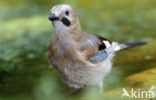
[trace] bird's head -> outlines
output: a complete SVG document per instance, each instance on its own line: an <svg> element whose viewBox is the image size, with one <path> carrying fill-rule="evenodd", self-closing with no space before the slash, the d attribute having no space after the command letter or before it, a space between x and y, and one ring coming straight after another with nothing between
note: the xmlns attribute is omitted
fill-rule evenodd
<svg viewBox="0 0 156 100"><path fill-rule="evenodd" d="M73 28L80 27L79 23L75 10L70 6L66 4L59 4L61 5L57 5L53 7L52 7L51 11L51 15L47 18L53 23L55 31L59 33L60 32L64 32L74 30L76 30Z"/></svg>

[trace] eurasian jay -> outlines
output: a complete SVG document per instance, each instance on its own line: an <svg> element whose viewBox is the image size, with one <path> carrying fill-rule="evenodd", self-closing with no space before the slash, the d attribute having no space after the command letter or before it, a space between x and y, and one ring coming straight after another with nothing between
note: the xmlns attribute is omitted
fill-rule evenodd
<svg viewBox="0 0 156 100"><path fill-rule="evenodd" d="M104 38L97 35L89 34L85 32L82 31L78 18L74 9L70 6L66 4L55 5L51 10L51 15L49 16L49 20L53 22L52 23L54 27L54 31L51 42L49 47L48 56L50 62L55 69L60 73L64 80L68 85L70 87L76 88L80 88L86 85L98 85L101 89L103 86L103 80L106 75L111 71L112 65L112 60L115 55L116 52L124 49L140 45L146 44L146 42L127 43L119 44L116 42L111 42L108 40Z"/></svg>

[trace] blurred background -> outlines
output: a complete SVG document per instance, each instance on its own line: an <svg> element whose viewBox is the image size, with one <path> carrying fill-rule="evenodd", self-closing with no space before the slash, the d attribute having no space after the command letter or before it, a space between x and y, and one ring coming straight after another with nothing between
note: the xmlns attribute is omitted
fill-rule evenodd
<svg viewBox="0 0 156 100"><path fill-rule="evenodd" d="M156 86L156 0L17 0L0 0L0 100L96 100L119 100L123 99L125 100L130 99L125 97L121 98L122 93L123 93L122 89L124 88L130 92L132 88L136 89L148 90L152 86ZM50 13L50 9L55 5L65 3L72 5L71 6L76 9L79 19L84 31L102 36L110 40L121 42L149 41L150 44L143 46L134 48L117 53L117 55L114 60L114 65L111 73L105 78L104 85L104 90L102 94L97 86L90 86L83 89L78 93L70 95L66 95L70 90L67 86L62 80L61 76L53 69L49 69L49 65L47 55L48 46L53 32L53 28L51 22L47 20Z"/></svg>

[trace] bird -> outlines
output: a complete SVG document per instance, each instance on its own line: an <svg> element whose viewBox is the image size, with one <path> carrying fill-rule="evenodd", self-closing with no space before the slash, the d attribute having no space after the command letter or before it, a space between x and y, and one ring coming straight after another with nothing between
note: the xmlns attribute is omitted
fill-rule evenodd
<svg viewBox="0 0 156 100"><path fill-rule="evenodd" d="M52 23L54 30L49 46L48 51L48 58L50 63L54 69L56 69L63 79L66 84L71 88L77 89L82 88L89 85L96 85L100 87L101 88L103 88L103 84L104 78L111 70L112 69L113 61L112 61L116 53L116 52L129 48L146 44L148 43L146 42L123 43L119 43L115 41L111 41L107 39L97 35L93 34L89 34L83 31L80 24L77 14L74 8L67 4L59 4L52 7L50 16L48 18Z"/></svg>

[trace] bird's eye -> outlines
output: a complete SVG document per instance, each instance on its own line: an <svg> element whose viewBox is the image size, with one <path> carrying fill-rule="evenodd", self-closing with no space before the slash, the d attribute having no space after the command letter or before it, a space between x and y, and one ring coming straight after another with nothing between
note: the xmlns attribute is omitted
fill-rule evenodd
<svg viewBox="0 0 156 100"><path fill-rule="evenodd" d="M69 15L69 11L67 10L65 13L65 15L69 16L67 15Z"/></svg>

